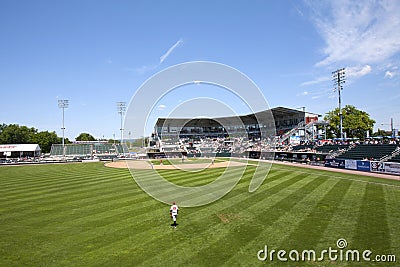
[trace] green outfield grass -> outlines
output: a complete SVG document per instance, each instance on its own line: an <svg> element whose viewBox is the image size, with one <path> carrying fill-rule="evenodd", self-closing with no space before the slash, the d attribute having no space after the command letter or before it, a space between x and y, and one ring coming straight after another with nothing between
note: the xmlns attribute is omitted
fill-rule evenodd
<svg viewBox="0 0 400 267"><path fill-rule="evenodd" d="M103 167L103 163L0 167L0 266L263 266L267 265L306 266L370 266L398 266L400 259L400 182L391 180L278 165L273 165L269 175L260 188L255 193L248 193L248 187L255 166L248 166L243 177L235 188L220 200L205 206L193 208L181 208L176 229L170 227L169 206L153 199L141 190L132 178L128 170ZM353 263L326 260L322 262L285 262L271 261L262 262L257 259L257 252L267 245L269 249L310 250L337 249L336 242L340 238L346 238L349 249L370 250L375 254L396 254L397 263ZM165 178L179 185L194 186L207 184L224 170L216 168L193 173L177 170L159 171Z"/></svg>

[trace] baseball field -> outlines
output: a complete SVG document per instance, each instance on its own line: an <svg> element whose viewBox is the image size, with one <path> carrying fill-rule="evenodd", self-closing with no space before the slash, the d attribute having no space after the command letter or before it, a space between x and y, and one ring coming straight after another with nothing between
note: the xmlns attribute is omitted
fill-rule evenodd
<svg viewBox="0 0 400 267"><path fill-rule="evenodd" d="M0 166L0 266L262 266L266 265L307 266L396 266L400 260L400 182L355 174L340 173L274 164L264 182L256 192L248 193L248 187L255 167L249 165L236 187L221 199L208 205L190 208L180 207L177 229L172 228L169 213L169 205L156 201L140 189L127 169L106 167L103 163L77 163L71 164L24 166ZM166 179L180 186L200 186L211 182L226 169L218 166L197 172L188 172L177 169L155 169ZM316 251L316 257L302 259L303 251ZM360 252L358 261L353 257L355 249ZM337 250L332 256L321 251ZM348 250L352 251L351 260L345 257ZM363 251L371 251L365 260Z"/></svg>

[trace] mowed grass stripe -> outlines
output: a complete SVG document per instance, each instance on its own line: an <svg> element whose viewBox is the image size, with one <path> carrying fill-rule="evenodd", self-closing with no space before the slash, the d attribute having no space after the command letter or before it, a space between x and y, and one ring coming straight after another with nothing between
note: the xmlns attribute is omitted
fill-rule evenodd
<svg viewBox="0 0 400 267"><path fill-rule="evenodd" d="M3 220L8 219L18 219L18 217L23 217L40 219L39 215L49 216L51 212L57 213L61 211L65 212L74 209L81 209L87 205L98 205L104 202L112 200L116 198L116 196L131 197L136 194L137 195L134 184L128 177L122 177L120 181L115 179L113 183L118 182L126 182L113 186L109 187L102 184L95 187L86 188L83 185L82 190L76 190L70 193L66 192L64 194L60 194L47 198L44 197L35 201L29 202L22 206L20 205L16 206L12 209L3 209L10 214L2 217Z"/></svg>
<svg viewBox="0 0 400 267"><path fill-rule="evenodd" d="M77 180L81 180L82 178L87 177L93 178L95 176L114 175L123 172L130 173L126 170L120 169L104 168L100 165L96 164L87 164L87 169L83 171L75 165L68 170L66 165L58 167L62 170L62 172L58 171L49 171L45 173L40 169L38 174L35 170L34 166L30 166L31 172L27 174L24 178L16 182L15 183L14 177L11 172L9 175L13 179L14 183L10 187L20 188L31 187L50 184L57 184L61 182L73 182ZM2 179L0 183L4 185L4 181L10 181L7 176ZM38 166L38 168L45 169L46 166ZM17 168L13 170L16 172L20 169Z"/></svg>
<svg viewBox="0 0 400 267"><path fill-rule="evenodd" d="M137 214L141 214L137 216L139 216L139 217L145 214L146 212L144 211L148 210L146 211L148 212L152 210L154 211L154 209L153 209L154 207L150 207L148 208L144 210L142 210L142 208L135 213ZM166 210L164 210L168 208L169 207L165 207L163 204L164 213L167 214L168 211ZM246 193L241 193L244 194Z"/></svg>
<svg viewBox="0 0 400 267"><path fill-rule="evenodd" d="M200 175L196 178L192 179L179 180L179 179L172 181L175 184L180 186L189 187L194 187L203 186L211 183L215 181L221 174L217 173L210 173L208 174Z"/></svg>
<svg viewBox="0 0 400 267"><path fill-rule="evenodd" d="M7 190L11 189L16 190L31 189L36 187L36 186L40 187L44 187L48 186L71 183L78 181L85 181L85 179L92 179L97 176L102 177L111 176L121 174L122 170L117 171L119 172L111 171L99 171L92 168L97 166L91 166L91 171L87 173L83 172L80 172L74 168L70 170L67 176L63 176L58 173L59 172L53 173L50 172L45 175L39 175L33 171L36 168L32 168L32 172L30 175L35 181L35 183L29 183L25 181L25 179L13 185L6 186L2 185L2 190ZM5 178L3 180L9 180L11 179ZM67 166L61 166L65 168ZM105 170L110 169L109 167Z"/></svg>
<svg viewBox="0 0 400 267"><path fill-rule="evenodd" d="M142 266L150 266L172 254L175 255L174 263L178 265L184 265L188 264L187 259L195 256L199 250L207 250L209 243L204 242L203 236L209 237L209 242L215 242L227 239L228 236L237 231L241 225L257 225L261 228L265 228L269 224L262 221L268 218L268 214L264 214L267 209L275 209L283 199L291 198L296 192L308 184L313 180L306 177L299 177L297 175L288 179L287 184L279 183L279 192L276 187L271 188L266 185L261 188L258 196L252 194L247 197L252 200L250 205L245 209L241 207L237 208L243 201L229 207L223 207L217 211L217 214L212 214L205 218L206 223L210 221L209 226L205 225L206 231L199 235L194 236L188 241L180 244L164 252L154 256L154 258L143 262ZM229 220L224 222L217 215L221 216L225 215ZM189 246L195 248L189 252L183 249ZM217 251L214 252L210 250L211 254L219 252ZM241 240L243 247L245 240ZM237 251L230 251L236 255ZM203 262L203 265L207 263Z"/></svg>
<svg viewBox="0 0 400 267"><path fill-rule="evenodd" d="M148 186L156 188L159 187L159 182L160 176L170 182L181 186L185 186L190 183L194 182L198 183L199 180L201 184L205 184L209 181L215 180L219 175L223 173L221 170L212 169L208 169L198 173L195 178L191 179L193 175L192 173L188 173L177 170L170 170L168 175L163 175L166 173L161 172L159 176L150 171L144 172L138 172L133 175L138 175L137 178L144 179L146 180ZM233 175L241 177L238 173L237 174L236 169L229 169L225 172L229 176Z"/></svg>
<svg viewBox="0 0 400 267"><path fill-rule="evenodd" d="M241 265L246 262L250 266L260 263L257 258L257 253L261 248L262 250L266 244L270 250L275 249L279 250L284 240L287 239L290 234L298 229L298 225L311 213L321 200L325 193L333 189L336 185L338 181L333 179L327 179L326 182L322 183L318 188L310 193L292 207L282 216L278 219L270 223L267 217L264 222L261 222L263 226L262 229L257 236L242 245L239 251L236 251L235 255L228 260L224 265L229 266ZM311 175L303 180L310 182L310 179L325 179L324 177L313 175ZM268 260L268 265L272 264ZM303 192L297 192L301 194ZM252 212L250 209L248 212Z"/></svg>
<svg viewBox="0 0 400 267"><path fill-rule="evenodd" d="M91 198L91 203L76 204L70 209L64 209L62 210L58 209L46 210L45 219L41 219L34 216L25 223L30 226L40 225L42 227L54 226L57 227L72 227L75 225L79 225L79 227L86 227L85 225L97 220L96 217L103 213L111 214L115 211L136 205L146 201L148 197L141 195L136 195L133 190L127 193L123 193L101 194L101 196Z"/></svg>
<svg viewBox="0 0 400 267"><path fill-rule="evenodd" d="M97 186L101 186L102 183L113 183L117 179L121 180L130 176L123 174L118 175L105 175L101 177L96 176L91 178L82 177L80 181L75 183L74 182L68 183L60 183L59 186L55 185L48 189L44 188L35 188L29 191L4 196L6 203L2 203L2 205L7 204L11 204L17 202L28 202L33 201L54 195L56 195L60 193L67 194L70 192L74 193L76 189L80 189L84 186L87 187L83 189L89 190L93 189Z"/></svg>
<svg viewBox="0 0 400 267"><path fill-rule="evenodd" d="M84 233L86 233L86 231L82 233L83 232L76 232L77 230L75 229L79 229L79 227L75 227L70 229L68 228L64 229L69 232L76 233L76 235L81 235ZM52 230L54 231L52 232L59 233L64 233L59 231L63 230L61 229L63 228L57 228ZM98 232L98 228L93 228L92 233L93 234ZM38 232L39 237L40 237L41 234L45 232L45 230ZM55 258L59 259L59 256L55 256ZM118 222L119 220L120 222L119 218L115 220ZM153 216L152 218L151 216L152 220L154 220ZM139 239L140 242L143 239ZM75 242L70 243L73 244L77 242ZM141 217L142 216L138 216L136 217ZM103 239L103 237L99 238L102 239ZM147 225L146 221L145 224ZM59 237L58 233L57 236ZM94 243L97 244L98 242ZM114 225L115 224L111 225L114 226ZM38 238L39 241L40 238ZM135 216L134 214L133 216ZM137 218L139 219L141 218ZM140 226L142 226L141 224ZM101 229L103 229L102 227ZM32 230L31 228L30 230ZM95 244L94 246L96 246ZM75 248L75 245L74 246Z"/></svg>
<svg viewBox="0 0 400 267"><path fill-rule="evenodd" d="M35 186L28 189L20 190L13 190L13 192L3 192L3 197L5 201L17 201L21 200L30 201L37 196L52 194L52 193L57 192L61 190L73 190L76 188L82 187L82 185L87 186L96 185L102 182L107 183L112 182L112 179L120 179L121 175L116 174L112 175L96 176L96 178L88 178L83 176L80 181L61 182L50 185Z"/></svg>
<svg viewBox="0 0 400 267"><path fill-rule="evenodd" d="M126 245L126 241L130 240L133 251L140 249L140 247L147 247L146 251L151 253L155 248L159 246L159 242L155 239L152 238L148 239L143 244L143 237L149 234L141 232L134 236L126 236L124 233L124 229L120 229L114 233L109 233L115 238L116 235L121 236L121 241L116 240L111 244L100 250L102 251L97 250L90 253L92 254L105 253L111 248L122 248ZM204 207L194 208L193 209L198 211L191 213L197 221L197 225L201 228L194 228L193 222L189 214L184 213L184 220L189 224L190 222L190 229L200 235L203 235L201 231L205 231L209 228L204 225L202 218L205 218L210 215L210 206L208 205ZM149 256L145 251L141 251L140 255L135 254L135 264L141 261L146 260ZM142 223L149 226L148 232L155 231L154 226L158 229L160 225L156 225L151 221L155 219L150 217L148 222L146 221ZM241 195L249 194L247 191L243 192L245 190L239 190L241 193L237 197L234 205L242 202L243 196ZM160 214L166 214L168 211L168 207L164 207L160 212ZM224 207L232 203L228 201L225 201L220 204ZM164 240L164 235L168 236L171 234L167 232L163 232L162 237L158 236L162 240ZM164 223L166 226L161 225L161 227L166 229L171 230L168 224ZM291 178L294 180L298 180L298 178L292 176ZM242 187L247 187L249 184L243 184ZM173 248L173 244L169 244L168 246ZM281 185L282 188L286 188L286 185ZM153 238L157 238L156 234ZM281 184L279 183L275 187ZM143 217L141 214L139 217Z"/></svg>
<svg viewBox="0 0 400 267"><path fill-rule="evenodd" d="M88 178L92 180L95 176L100 178L109 176L112 177L121 173L121 172L108 172L94 173L92 172L87 174L83 173L78 173L76 174L70 173L71 177L60 177L54 180L54 174L47 176L38 176L34 177L36 183L27 183L23 181L17 184L5 186L3 185L0 192L5 192L10 193L22 191L27 192L30 190L37 188L50 188L55 185L57 186L72 183L85 182Z"/></svg>
<svg viewBox="0 0 400 267"><path fill-rule="evenodd" d="M146 221L142 223L145 225L152 225L151 224L151 222L154 221L154 217L150 217L150 219L149 224ZM91 244L91 242L97 243L100 241L96 240L86 240L84 244L89 243ZM121 220L116 220L116 221L113 225L113 229L115 229L115 224L121 222ZM161 211L163 214L168 213L164 211L167 207L163 207ZM129 229L133 229L133 232L136 227L134 227L128 226L128 230ZM108 235L113 237L115 236L115 232L111 233ZM140 219L140 217L144 214L138 213L142 215L139 216L135 215L136 217L134 218ZM121 229L118 228L116 229L117 233L121 233ZM124 222L122 225L124 227L122 230L127 227L127 226ZM151 208L147 210L149 211L153 211L155 210ZM104 239L104 236L101 236L100 239ZM160 203L156 204L159 205L159 204ZM165 222L164 220L164 222L163 225ZM141 240L143 239L138 239ZM151 231L151 228L150 229ZM75 242L74 243L75 245Z"/></svg>
<svg viewBox="0 0 400 267"><path fill-rule="evenodd" d="M171 199L175 200L179 202L179 200L184 198L188 199L189 197L192 201L196 201L197 198L204 199L205 197L204 192L200 190L186 190L182 191L180 187L176 187L171 189L169 185L164 186L158 182L160 178L154 177L155 176L147 177L148 176L139 178L142 180L146 180L148 190L151 189L152 193L158 195L163 195L165 199L167 197ZM212 192L210 190L210 195L220 190L222 193L231 187L235 185L240 177L241 174L236 173L235 169L229 169L223 179L222 179L215 185L213 185Z"/></svg>
<svg viewBox="0 0 400 267"><path fill-rule="evenodd" d="M130 179L123 176L112 180L88 181L86 185L75 186L66 188L62 187L57 191L53 191L50 195L49 193L45 194L46 193L41 194L37 193L32 197L27 197L22 194L20 202L16 200L8 201L4 201L0 207L12 211L17 212L29 209L39 204L41 206L62 204L62 205L66 202L86 197L88 193L93 195L93 193L98 194L103 191L98 190L106 190L104 192L113 191L119 188L111 188L105 185L111 185L118 180L122 180ZM119 189L124 190L124 185L120 184Z"/></svg>
<svg viewBox="0 0 400 267"><path fill-rule="evenodd" d="M268 187L267 185L261 190L251 194L247 197L243 199L238 203L232 206L224 207L218 211L215 214L211 213L213 215L210 219L210 214L205 216L205 223L206 221L205 229L208 229L207 224L211 220L212 220L214 224L221 225L221 220L215 215L218 214L228 214L232 212L241 216L243 216L242 209L237 206L245 205L249 203L253 206L260 206L259 202L263 202L267 198L275 195L284 191L288 188L297 187L296 185L302 181L302 175L289 175L290 177L284 181L273 187ZM207 230L208 234L212 237L210 241L213 242L220 238L224 239L224 236L231 234L231 230L228 226L228 232L224 231L216 235L211 232ZM197 249L189 254L195 253L198 250L204 248L204 244L195 244ZM204 228L204 225L200 224L200 227ZM188 254L184 259L187 259ZM177 260L178 262L180 257L179 256ZM179 253L175 251L174 253ZM187 264L185 262L183 265ZM248 186L248 184L245 185ZM277 197L280 198L280 196ZM195 231L198 232L198 230ZM204 233L201 234L204 235ZM146 265L146 263L143 264Z"/></svg>
<svg viewBox="0 0 400 267"><path fill-rule="evenodd" d="M11 185L18 185L22 184L33 185L37 183L39 178L48 178L49 181L54 179L55 174L57 174L57 180L68 178L69 179L74 179L74 175L77 174L89 176L93 174L94 171L99 172L107 172L109 173L121 171L120 169L103 168L103 170L98 168L103 164L95 163L79 163L75 164L69 164L53 166L54 165L47 165L19 166L12 166L0 167L0 173L2 173L2 178L0 181L0 185L4 186ZM19 176L15 176L16 173ZM13 179L9 179L10 176Z"/></svg>
<svg viewBox="0 0 400 267"><path fill-rule="evenodd" d="M387 217L385 192L382 185L368 184L365 191L362 201L362 203L353 242L354 247L358 249L372 249L376 253L391 253L391 238L387 218Z"/></svg>
<svg viewBox="0 0 400 267"><path fill-rule="evenodd" d="M195 174L191 173L181 175L178 170L173 176L166 177L163 173L162 176L169 181L177 185L182 186L188 187L195 186L200 186L205 185L210 183L220 176L223 173L220 171L203 171Z"/></svg>
<svg viewBox="0 0 400 267"><path fill-rule="evenodd" d="M340 203L336 203L336 208L334 213L327 227L321 236L319 244L316 244L315 249L325 249L329 246L336 247L336 241L341 238L345 238L352 248L352 243L354 239L354 234L356 230L357 226L357 221L361 211L360 210L363 203L363 198L366 188L367 183L359 183L353 181L350 186L345 195Z"/></svg>
<svg viewBox="0 0 400 267"><path fill-rule="evenodd" d="M340 180L328 191L320 191L320 199L316 199L317 204L311 212L301 221L296 230L291 233L283 242L280 247L289 251L294 248L300 251L310 249L314 249L321 239L323 234L331 221L339 203L341 203L349 188L352 182L344 180Z"/></svg>
<svg viewBox="0 0 400 267"><path fill-rule="evenodd" d="M400 204L400 190L394 188L384 187L386 202L386 214L388 214L387 219L391 244L391 249L392 253L396 255L398 260L400 257L400 244L399 240L400 226L400 215L398 212Z"/></svg>
<svg viewBox="0 0 400 267"><path fill-rule="evenodd" d="M282 170L271 169L270 175L256 192L250 194L247 189L252 175L250 167L234 189L223 198L209 205L193 208L183 208L178 220L180 224L176 230L171 228L168 214L169 206L156 201L144 193L134 182L126 170L111 169L113 173L120 174L121 179L116 179L113 183L99 184L96 190L88 191L83 194L74 194L78 189L74 188L66 191L74 195L71 202L66 195L38 199L34 201L39 210L33 224L29 225L23 220L1 224L0 233L1 238L0 243L0 265L5 266L49 265L54 266L92 266L96 265L135 266L139 264L148 265L202 265L206 264L249 265L259 264L254 253L254 261L235 261L237 252L247 254L228 245L238 242L237 247L244 247L250 251L262 249L254 241L261 236L245 235L240 231L235 235L235 230L241 230L242 225L250 223L266 231L266 222L273 221L268 230L277 235L282 232L289 234L297 227L279 227L279 222L289 224L292 213L300 215L299 204L304 208L308 202L310 207L299 220L304 219L320 201L313 202L313 198L326 192L335 184L342 180L364 180L361 176L340 176L340 179L330 179L329 173L319 172L321 176L312 171L306 173L294 168ZM398 230L392 226L398 221L399 212L395 204L391 205L396 199L397 191L387 191L390 187L384 186L387 214L391 212L396 214L387 218L388 231L391 238L390 242L392 250L399 245ZM303 194L303 190L298 190L311 181L326 180L319 187L303 197L300 201L275 211L283 215L274 220L272 206L292 195ZM352 203L351 197L357 197L361 194L360 204L365 198L362 189L368 184L354 182L339 205L343 205L346 200ZM95 179L97 174L111 170L99 165L89 163L90 174L82 174ZM210 260L214 254L228 255L218 262L197 261L198 250ZM222 242L224 239L226 244L208 255L206 250L215 242ZM82 175L81 168L73 167L69 173L70 177ZM333 225L333 220L340 217L342 213L335 212L325 232ZM223 223L217 214L225 213L231 222ZM11 213L0 207L0 219ZM360 194L349 194L357 188L356 183L361 185ZM56 179L59 172L54 172L46 177ZM299 181L292 184L281 184L295 178ZM51 201L56 201L58 210L53 208ZM340 218L346 221L358 216ZM46 169L44 165L39 172L44 174ZM359 227L354 219L353 227ZM38 176L34 170L31 175ZM44 220L42 225L40 221L41 216ZM253 198L245 204L247 198ZM61 171L68 171L63 166ZM107 208L113 211L106 213ZM6 178L12 180L12 175ZM204 180L210 179L205 175ZM132 190L133 196L128 195ZM86 204L80 205L81 200ZM275 237L274 242L279 242Z"/></svg>
<svg viewBox="0 0 400 267"><path fill-rule="evenodd" d="M221 265L232 257L236 251L239 251L242 245L242 241L254 239L262 230L264 225L260 224L245 223L237 225L236 229L215 242L210 243L207 247L202 249L195 255L183 263L188 264L191 262L198 262L202 264L212 263L217 265ZM298 202L319 187L327 179L311 179L308 183L295 191L296 193L290 195L280 201L273 206L254 216L255 221L263 221L267 220L268 224L270 224L276 221L287 212ZM239 204L243 210L246 206L251 205L252 199L250 199ZM300 174L298 177L306 178L309 175ZM219 249L223 246L230 249L223 250Z"/></svg>

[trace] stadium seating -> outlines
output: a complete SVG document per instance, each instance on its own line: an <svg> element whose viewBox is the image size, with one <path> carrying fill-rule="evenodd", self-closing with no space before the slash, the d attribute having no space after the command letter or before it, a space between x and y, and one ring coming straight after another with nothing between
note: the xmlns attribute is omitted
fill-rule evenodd
<svg viewBox="0 0 400 267"><path fill-rule="evenodd" d="M65 144L65 153L63 153L63 146L60 144L53 144L50 153L51 156L63 156L61 155L70 156L78 156L82 157L100 155L115 155L129 153L129 150L126 144L122 144L98 143L92 143L88 144Z"/></svg>
<svg viewBox="0 0 400 267"><path fill-rule="evenodd" d="M391 144L370 144L366 145L358 145L342 154L336 158L349 159L354 159L358 160L367 159L365 158L372 160L370 159L378 160L383 157L387 155L389 155L396 149L397 145Z"/></svg>
<svg viewBox="0 0 400 267"><path fill-rule="evenodd" d="M105 143L107 144L101 143L97 143L93 144L93 150L94 154L114 154L116 153L116 149L114 145L115 144Z"/></svg>
<svg viewBox="0 0 400 267"><path fill-rule="evenodd" d="M52 156L63 155L63 146L61 145L57 145L53 144L51 148L50 156L51 155Z"/></svg>
<svg viewBox="0 0 400 267"><path fill-rule="evenodd" d="M400 154L390 159L390 162L396 162L400 163Z"/></svg>
<svg viewBox="0 0 400 267"><path fill-rule="evenodd" d="M316 151L323 153L332 153L340 150L344 150L349 148L349 145L331 144L333 145L328 144L330 145L326 144L328 145L318 146L316 149Z"/></svg>
<svg viewBox="0 0 400 267"><path fill-rule="evenodd" d="M292 147L292 150L295 151L305 151L313 149L313 145L296 145Z"/></svg>
<svg viewBox="0 0 400 267"><path fill-rule="evenodd" d="M323 153L324 154L328 154L342 150L348 149L349 145L333 144L326 144L321 146L317 146L310 144L308 145L297 145L292 147L292 151L297 152L308 151L315 150L315 152Z"/></svg>

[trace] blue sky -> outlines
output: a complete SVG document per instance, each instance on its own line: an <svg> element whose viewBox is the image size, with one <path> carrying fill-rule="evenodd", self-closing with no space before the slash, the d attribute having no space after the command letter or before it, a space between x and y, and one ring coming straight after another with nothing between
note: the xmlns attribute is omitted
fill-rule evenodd
<svg viewBox="0 0 400 267"><path fill-rule="evenodd" d="M293 108L306 107L307 111L324 114L338 106L337 92L333 92L331 72L345 66L347 79L342 92L343 105L350 104L369 113L376 122L375 128L389 129L390 117L394 119L396 129L400 127L400 1L173 1L5 1L0 2L0 81L1 103L0 123L14 123L56 132L61 135L61 111L57 105L57 99L69 99L71 105L65 112L66 136L73 140L80 132L89 132L97 138L119 136L120 120L116 106L117 101L130 102L136 90L150 77L168 67L190 61L212 61L228 65L244 73L258 85L271 107L283 106ZM196 95L191 85L177 96L171 95L159 100L154 111L155 117L168 115L182 101ZM221 93L214 93L212 97L236 106L237 112L245 112L236 101ZM205 92L217 89L202 85ZM142 135L132 130L132 136Z"/></svg>

